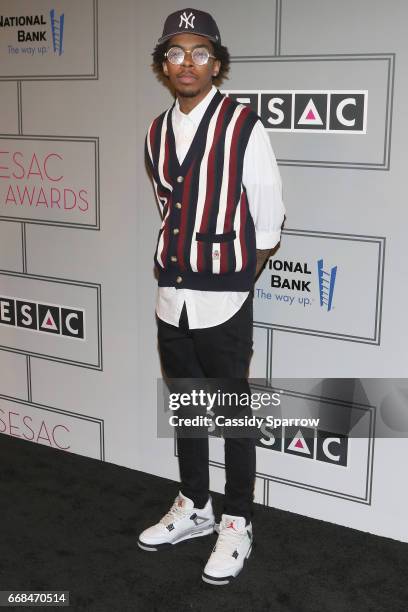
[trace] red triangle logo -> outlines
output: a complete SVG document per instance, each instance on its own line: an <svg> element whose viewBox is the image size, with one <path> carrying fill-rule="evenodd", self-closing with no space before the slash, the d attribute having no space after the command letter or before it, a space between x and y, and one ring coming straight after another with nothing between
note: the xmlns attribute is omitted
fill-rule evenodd
<svg viewBox="0 0 408 612"><path fill-rule="evenodd" d="M307 120L315 120L316 118L312 110L313 109L310 109L306 117Z"/></svg>
<svg viewBox="0 0 408 612"><path fill-rule="evenodd" d="M302 448L303 450L304 446L301 441L302 440L298 439L294 446L298 448Z"/></svg>

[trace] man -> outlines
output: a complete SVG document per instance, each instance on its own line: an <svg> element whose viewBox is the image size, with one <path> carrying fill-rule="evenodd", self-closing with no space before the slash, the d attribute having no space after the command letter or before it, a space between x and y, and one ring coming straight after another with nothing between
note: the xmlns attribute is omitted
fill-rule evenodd
<svg viewBox="0 0 408 612"><path fill-rule="evenodd" d="M229 69L229 52L221 43L220 33L214 19L203 11L188 8L173 13L166 19L163 32L153 53L154 67L168 82L176 97L174 105L153 121L146 136L146 157L163 219L157 242L155 258L159 284L157 306L159 348L163 369L167 377L193 379L208 377L244 380L249 393L247 378L252 348L252 303L254 282L272 248L279 242L284 211L280 176L268 136L258 116L248 108L221 94L212 83L221 80ZM241 570L252 549L252 509L255 478L255 438L230 437L225 439L225 462L226 478L224 510L218 529L218 538L202 575L203 580L216 585L229 583ZM208 437L182 437L178 435L177 442L181 482L179 493L168 513L157 523L141 532L138 543L144 550L155 550L189 539L214 533L214 517L209 489Z"/></svg>

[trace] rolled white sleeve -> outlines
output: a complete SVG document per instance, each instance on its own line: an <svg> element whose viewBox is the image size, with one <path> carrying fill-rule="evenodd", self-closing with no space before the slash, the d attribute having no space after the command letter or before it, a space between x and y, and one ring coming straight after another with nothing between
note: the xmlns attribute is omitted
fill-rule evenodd
<svg viewBox="0 0 408 612"><path fill-rule="evenodd" d="M259 120L253 129L246 149L243 166L243 183L247 192L249 208L255 225L256 235L256 249L271 249L280 241L281 227L284 219L285 209L282 198L282 183L275 155L272 148L268 134Z"/></svg>

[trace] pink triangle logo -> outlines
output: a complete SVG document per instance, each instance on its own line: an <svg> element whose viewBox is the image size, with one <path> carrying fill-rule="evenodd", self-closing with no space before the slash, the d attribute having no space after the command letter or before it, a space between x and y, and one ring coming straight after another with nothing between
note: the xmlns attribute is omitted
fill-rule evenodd
<svg viewBox="0 0 408 612"><path fill-rule="evenodd" d="M48 308L47 311L44 317L40 327L44 329L51 329L58 332L58 328L52 315L52 314Z"/></svg>
<svg viewBox="0 0 408 612"><path fill-rule="evenodd" d="M301 430L299 428L297 432L288 446L287 450L292 451L306 455L312 456L312 452Z"/></svg>
<svg viewBox="0 0 408 612"><path fill-rule="evenodd" d="M313 126L323 126L323 121L315 104L312 98L310 98L297 122L299 126L300 125L304 125L308 127Z"/></svg>

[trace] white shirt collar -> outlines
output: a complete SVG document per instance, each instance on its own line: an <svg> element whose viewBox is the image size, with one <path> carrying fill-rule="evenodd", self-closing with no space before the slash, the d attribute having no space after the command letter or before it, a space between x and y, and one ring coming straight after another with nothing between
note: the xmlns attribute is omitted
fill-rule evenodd
<svg viewBox="0 0 408 612"><path fill-rule="evenodd" d="M202 101L198 104L187 114L181 112L178 99L176 99L175 105L173 111L173 118L177 123L181 123L187 119L193 123L197 128L206 110L217 91L217 89L213 84L211 89Z"/></svg>

